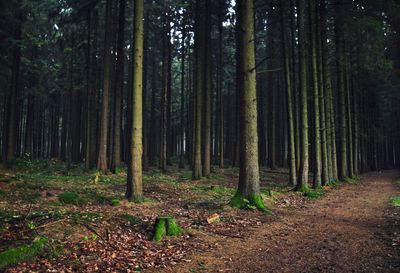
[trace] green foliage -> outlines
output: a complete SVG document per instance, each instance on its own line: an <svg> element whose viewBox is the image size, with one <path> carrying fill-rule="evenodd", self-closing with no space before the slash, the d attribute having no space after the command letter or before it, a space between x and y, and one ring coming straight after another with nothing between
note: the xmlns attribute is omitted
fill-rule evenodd
<svg viewBox="0 0 400 273"><path fill-rule="evenodd" d="M244 209L257 209L261 211L266 212L268 211L267 207L266 207L262 198L261 195L253 196L246 198L243 197L241 192L238 190L235 195L231 198L230 203L230 204L233 208Z"/></svg>
<svg viewBox="0 0 400 273"><path fill-rule="evenodd" d="M74 192L65 192L63 193L58 195L58 197L59 201L65 204L82 205L87 204L87 200L81 197L78 193Z"/></svg>
<svg viewBox="0 0 400 273"><path fill-rule="evenodd" d="M303 195L303 196L307 197L311 199L317 199L323 196L323 193L319 191L312 189L303 187L298 190L299 193L300 191Z"/></svg>
<svg viewBox="0 0 400 273"><path fill-rule="evenodd" d="M25 245L18 247L10 249L1 253L0 254L0 269L4 268L8 266L16 264L22 261L30 260L42 254L45 246L49 238L41 237L34 240L32 244L28 245Z"/></svg>
<svg viewBox="0 0 400 273"><path fill-rule="evenodd" d="M396 197L392 197L390 200L390 201L393 206L400 207L400 196L394 196Z"/></svg>
<svg viewBox="0 0 400 273"><path fill-rule="evenodd" d="M112 206L119 206L120 204L120 200L118 199L111 199L110 203L111 203Z"/></svg>
<svg viewBox="0 0 400 273"><path fill-rule="evenodd" d="M184 230L177 224L176 219L170 216L163 216L157 218L155 223L153 240L157 242L160 242L163 238L165 236L175 236L181 234Z"/></svg>

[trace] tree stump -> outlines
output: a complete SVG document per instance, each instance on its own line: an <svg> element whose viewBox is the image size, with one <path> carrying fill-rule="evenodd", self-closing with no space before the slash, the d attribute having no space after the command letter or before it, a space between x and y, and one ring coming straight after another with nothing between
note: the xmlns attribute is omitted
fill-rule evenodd
<svg viewBox="0 0 400 273"><path fill-rule="evenodd" d="M164 236L174 236L178 235L183 232L183 229L177 224L176 219L170 216L161 216L156 219L154 230L154 235L153 240L157 242L160 242Z"/></svg>

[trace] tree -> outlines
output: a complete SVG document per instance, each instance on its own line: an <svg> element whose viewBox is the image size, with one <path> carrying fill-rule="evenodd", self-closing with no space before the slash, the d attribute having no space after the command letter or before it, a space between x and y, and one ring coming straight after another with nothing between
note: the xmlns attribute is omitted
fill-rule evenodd
<svg viewBox="0 0 400 273"><path fill-rule="evenodd" d="M344 10L344 0L335 0L335 29L336 43L337 65L337 84L338 88L339 110L339 128L340 158L340 165L339 178L342 179L348 177L348 163L347 152L348 154L347 145L347 116L346 103L345 68L345 54L343 22Z"/></svg>
<svg viewBox="0 0 400 273"><path fill-rule="evenodd" d="M124 66L125 56L124 52L125 38L124 34L125 30L125 7L126 3L125 0L119 0L119 16L117 44L117 57L114 90L115 88L114 107L114 134L113 157L111 170L114 174L121 163L121 124L122 102L122 94L124 83Z"/></svg>
<svg viewBox="0 0 400 273"><path fill-rule="evenodd" d="M281 31L283 47L283 60L285 79L285 86L287 99L288 123L288 135L289 153L288 157L289 165L289 185L294 186L297 184L296 167L296 161L295 138L294 120L293 109L293 86L290 66L289 49L288 42L286 21L285 19L288 13L287 4L283 1L280 2L281 22Z"/></svg>
<svg viewBox="0 0 400 273"><path fill-rule="evenodd" d="M195 38L195 56L196 60L195 69L195 105L194 114L195 118L194 131L194 153L193 166L192 179L200 179L202 176L202 159L201 150L202 122L202 101L204 84L203 80L204 74L204 70L205 40L205 36L206 24L204 16L205 12L205 4L204 0L196 0L196 15Z"/></svg>
<svg viewBox="0 0 400 273"><path fill-rule="evenodd" d="M104 44L104 49L103 56L104 60L103 68L103 83L102 106L101 112L100 131L100 136L98 157L98 161L97 165L98 169L104 172L108 170L107 159L107 153L108 131L109 107L109 98L110 80L111 58L111 42L112 20L112 5L111 0L107 0L106 3L105 35Z"/></svg>
<svg viewBox="0 0 400 273"><path fill-rule="evenodd" d="M242 108L240 112L240 168L238 189L235 195L231 200L232 207L243 208L250 205L262 210L266 208L260 194L259 177L258 148L257 121L256 74L254 32L254 13L253 0L241 0L237 1L238 9L238 30L239 40L241 44L241 59L238 63L242 66L239 71L243 71L243 90L240 91L241 97L240 104Z"/></svg>
<svg viewBox="0 0 400 273"><path fill-rule="evenodd" d="M6 152L4 153L5 157L4 159L10 160L14 158L15 154L17 131L17 104L18 90L20 69L21 57L21 42L22 34L23 16L23 12L19 6L16 12L16 24L14 32L14 38L16 42L13 47L12 54L12 61L11 84L10 93L8 97L8 101L6 131L7 132L6 139Z"/></svg>
<svg viewBox="0 0 400 273"><path fill-rule="evenodd" d="M126 196L130 201L139 202L143 202L142 171L142 156L143 152L142 135L143 134L142 121L143 114L142 107L143 81L143 46L144 24L144 5L143 0L135 0L134 5L134 50L133 63L134 67L133 69L132 110L132 118L131 141L130 150L131 154L128 168L127 185Z"/></svg>
<svg viewBox="0 0 400 273"><path fill-rule="evenodd" d="M306 46L305 23L305 0L298 0L298 33L299 55L299 71L300 89L301 111L301 155L299 165L300 163L300 170L297 187L298 191L308 187L309 163L309 155L308 132L308 117L307 84L307 77L306 54Z"/></svg>
<svg viewBox="0 0 400 273"><path fill-rule="evenodd" d="M311 60L312 74L313 92L314 114L314 178L313 187L317 188L321 186L322 165L321 156L321 142L320 119L320 100L319 87L318 76L317 43L317 31L316 4L315 0L309 0L310 22L311 46Z"/></svg>

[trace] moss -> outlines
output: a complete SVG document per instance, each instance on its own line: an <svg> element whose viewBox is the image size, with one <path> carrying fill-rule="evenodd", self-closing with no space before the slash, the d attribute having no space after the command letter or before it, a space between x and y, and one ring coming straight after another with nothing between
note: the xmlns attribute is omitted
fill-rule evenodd
<svg viewBox="0 0 400 273"><path fill-rule="evenodd" d="M184 230L177 224L176 219L170 216L162 216L157 218L155 223L153 240L157 242L160 242L164 236L175 236L181 234Z"/></svg>
<svg viewBox="0 0 400 273"><path fill-rule="evenodd" d="M112 206L119 206L120 204L120 200L118 199L111 199L110 203L111 203Z"/></svg>
<svg viewBox="0 0 400 273"><path fill-rule="evenodd" d="M132 197L128 198L128 201L131 202L138 203L142 203L146 201L147 200L143 197L145 196L139 195L132 195Z"/></svg>
<svg viewBox="0 0 400 273"><path fill-rule="evenodd" d="M177 223L175 218L171 217L167 220L167 235L170 236L175 236L180 234L184 231L183 230Z"/></svg>
<svg viewBox="0 0 400 273"><path fill-rule="evenodd" d="M307 197L311 199L317 199L324 195L323 194L323 193L309 188L304 187L300 188L296 191L303 193L303 196Z"/></svg>
<svg viewBox="0 0 400 273"><path fill-rule="evenodd" d="M153 240L157 242L160 242L164 236L165 236L167 232L166 231L166 218L164 217L160 217L156 219L155 227L154 232Z"/></svg>
<svg viewBox="0 0 400 273"><path fill-rule="evenodd" d="M59 201L65 204L69 204L80 205L86 204L88 200L85 199L81 197L78 193L74 192L65 192L58 195L58 197Z"/></svg>
<svg viewBox="0 0 400 273"><path fill-rule="evenodd" d="M8 266L16 264L22 261L30 260L42 254L45 246L48 241L48 239L44 237L37 238L31 245L25 245L18 247L10 249L1 253L0 254L0 268L4 268Z"/></svg>
<svg viewBox="0 0 400 273"><path fill-rule="evenodd" d="M390 201L393 206L400 207L400 196L394 196L396 197L392 197Z"/></svg>
<svg viewBox="0 0 400 273"><path fill-rule="evenodd" d="M262 198L261 195L251 196L247 197L249 198L244 198L239 190L238 190L235 195L231 198L230 203L231 206L235 208L242 209L258 209L262 211L267 211L267 207L266 207Z"/></svg>

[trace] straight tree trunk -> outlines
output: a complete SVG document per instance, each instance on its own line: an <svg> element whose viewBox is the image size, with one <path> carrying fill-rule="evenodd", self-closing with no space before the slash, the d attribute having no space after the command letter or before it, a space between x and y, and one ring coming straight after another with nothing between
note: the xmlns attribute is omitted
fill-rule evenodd
<svg viewBox="0 0 400 273"><path fill-rule="evenodd" d="M293 112L293 87L291 79L291 74L288 42L286 21L285 19L288 13L287 4L282 0L280 4L281 20L281 29L283 48L283 60L285 80L286 97L287 109L288 113L287 117L288 127L288 136L289 152L288 156L289 168L289 186L296 186L297 182L296 169L296 162L295 139L294 119Z"/></svg>
<svg viewBox="0 0 400 273"><path fill-rule="evenodd" d="M211 66L211 51L212 53L211 44L211 13L209 12L210 8L210 0L206 0L206 9L207 13L206 18L206 23L205 46L205 63L205 74L204 103L204 138L204 148L203 161L202 168L203 166L202 175L209 178L211 169L211 131L212 119L211 115L212 109L211 104L212 106L211 91L212 87Z"/></svg>
<svg viewBox="0 0 400 273"><path fill-rule="evenodd" d="M300 170L299 174L298 183L296 187L297 190L301 190L308 187L309 165L309 154L308 131L308 117L307 84L306 49L305 20L305 0L298 0L298 28L299 60L299 75L300 85L301 113L301 145Z"/></svg>
<svg viewBox="0 0 400 273"><path fill-rule="evenodd" d="M312 74L313 92L314 114L314 164L314 176L313 187L317 188L321 186L322 167L321 152L321 142L320 119L320 98L318 80L318 71L317 48L317 30L316 26L317 22L316 13L316 4L315 0L310 0L309 3L310 20L311 48L311 58Z"/></svg>
<svg viewBox="0 0 400 273"><path fill-rule="evenodd" d="M143 151L142 138L143 131L142 124L142 116L143 112L142 110L143 80L143 48L144 22L144 5L143 0L135 0L134 5L134 54L133 59L134 65L133 72L132 107L132 119L131 142L130 149L131 153L130 160L128 167L127 186L126 196L128 200L136 202L143 202L142 171L142 155Z"/></svg>
<svg viewBox="0 0 400 273"><path fill-rule="evenodd" d="M125 30L125 12L126 0L119 0L119 16L117 44L117 58L115 80L115 84L114 111L114 134L113 157L111 169L112 173L116 173L116 169L121 165L121 131L122 95L124 80L124 69L125 53L124 55L125 38L124 34Z"/></svg>
<svg viewBox="0 0 400 273"><path fill-rule="evenodd" d="M202 160L201 150L202 122L202 103L204 83L203 81L204 77L204 69L205 61L204 63L205 47L205 34L206 24L204 16L205 14L205 0L196 0L196 15L195 38L195 47L196 65L195 74L196 72L195 81L195 109L194 142L194 149L193 168L192 179L200 179L202 176Z"/></svg>
<svg viewBox="0 0 400 273"><path fill-rule="evenodd" d="M105 37L104 42L104 51L103 55L104 61L103 68L103 83L102 106L101 112L100 133L99 150L97 166L102 172L106 172L108 168L107 161L107 151L108 129L109 105L110 74L111 64L111 40L112 18L112 0L107 0L106 3Z"/></svg>
<svg viewBox="0 0 400 273"><path fill-rule="evenodd" d="M316 3L320 3L319 9L317 9L317 19L316 23L317 31L317 50L318 70L318 74L319 90L320 94L319 98L320 114L321 143L322 168L322 185L326 185L330 180L329 175L329 171L330 165L329 161L331 160L330 155L328 155L327 139L326 109L325 104L326 99L324 83L323 70L322 50L321 31L321 14L322 4L320 0Z"/></svg>
<svg viewBox="0 0 400 273"><path fill-rule="evenodd" d="M249 205L257 207L259 209L264 210L265 206L260 194L259 177L258 148L257 121L256 77L255 56L254 27L254 13L253 0L241 0L236 2L239 6L237 10L239 11L238 18L238 35L242 50L240 55L241 61L237 63L243 66L239 71L243 71L243 89L241 93L241 98L240 105L242 106L240 124L240 162L239 183L237 192L231 201L232 206L240 208L244 208Z"/></svg>
<svg viewBox="0 0 400 273"><path fill-rule="evenodd" d="M343 9L343 0L335 0L335 27L336 43L337 65L337 84L338 88L339 108L339 131L340 153L340 162L339 177L341 180L348 177L348 167L347 148L348 144L347 135L347 122L346 99L345 66L345 51L344 47L343 18L344 14Z"/></svg>
<svg viewBox="0 0 400 273"><path fill-rule="evenodd" d="M180 155L179 168L184 168L185 166L185 154L184 150L185 136L185 119L184 115L185 111L184 107L185 103L185 52L186 48L185 47L186 31L184 26L182 29L182 33L181 64L181 103L180 107L181 107L180 111L181 117L180 116L181 121L180 128L180 138L181 136L180 145Z"/></svg>
<svg viewBox="0 0 400 273"><path fill-rule="evenodd" d="M166 170L167 163L168 149L168 142L169 138L168 131L168 124L169 108L168 110L169 102L168 103L169 95L169 56L168 43L170 43L169 38L169 22L165 14L165 21L163 39L163 53L162 76L162 84L161 107L161 123L160 130L161 128L160 137L160 158L159 167L162 171Z"/></svg>
<svg viewBox="0 0 400 273"><path fill-rule="evenodd" d="M6 139L6 148L5 159L10 160L14 158L15 154L17 130L17 103L18 93L19 77L21 57L21 45L23 17L22 11L18 9L16 16L16 23L15 27L14 38L16 42L13 48L12 59L12 63L11 84L10 93L8 97L7 117L6 128L7 132Z"/></svg>

